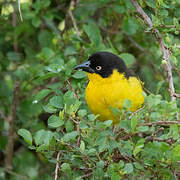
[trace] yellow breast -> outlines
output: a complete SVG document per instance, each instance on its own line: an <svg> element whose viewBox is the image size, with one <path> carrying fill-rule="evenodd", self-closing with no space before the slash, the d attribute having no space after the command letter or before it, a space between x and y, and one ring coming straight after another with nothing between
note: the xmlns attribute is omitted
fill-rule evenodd
<svg viewBox="0 0 180 180"><path fill-rule="evenodd" d="M113 114L109 107L112 107L122 109L124 102L125 99L129 99L131 102L131 106L130 111L134 111L141 107L144 101L144 96L143 98L142 92L143 92L140 80L139 80L135 77L129 77L128 79L124 77L124 74L120 74L117 70L114 70L112 75L111 76L107 78L103 78L99 75L94 73L93 74L89 73L87 73L89 80L90 80L85 92L85 98L90 109L92 113L100 115L99 119L103 121L106 120L113 120L114 124L118 122L118 120Z"/></svg>

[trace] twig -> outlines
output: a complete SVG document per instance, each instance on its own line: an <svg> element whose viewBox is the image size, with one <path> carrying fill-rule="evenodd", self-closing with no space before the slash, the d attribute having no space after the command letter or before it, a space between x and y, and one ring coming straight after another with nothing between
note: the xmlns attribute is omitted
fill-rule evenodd
<svg viewBox="0 0 180 180"><path fill-rule="evenodd" d="M55 174L55 180L58 180L58 172L60 167L59 162L59 160L61 155L61 151L59 151L57 155L56 163Z"/></svg>
<svg viewBox="0 0 180 180"><path fill-rule="evenodd" d="M5 168L1 168L2 170L9 174L15 176L13 177L17 177L17 179L21 179L28 180L29 178L27 176L19 174L19 173L9 170Z"/></svg>
<svg viewBox="0 0 180 180"><path fill-rule="evenodd" d="M23 22L23 20L21 10L21 5L20 0L18 0L18 9L20 16L21 21Z"/></svg>
<svg viewBox="0 0 180 180"><path fill-rule="evenodd" d="M90 172L90 173L82 175L81 178L86 178L92 175L93 173L94 172Z"/></svg>
<svg viewBox="0 0 180 180"><path fill-rule="evenodd" d="M129 120L140 111L145 108L145 104L144 106L140 108L131 114L131 116L129 116L128 120Z"/></svg>
<svg viewBox="0 0 180 180"><path fill-rule="evenodd" d="M141 7L135 0L131 0L131 2L134 6L139 14L143 17L144 21L149 25L152 30L152 31L154 34L160 45L163 57L163 58L166 62L166 68L168 75L169 88L170 92L171 99L172 101L176 101L176 97L174 96L175 92L173 81L171 66L170 61L170 55L168 50L165 45L164 41L162 37L157 29L153 27L153 24L150 18L149 17L144 11ZM177 119L179 119L178 114L177 112Z"/></svg>
<svg viewBox="0 0 180 180"><path fill-rule="evenodd" d="M16 80L13 94L13 98L11 107L10 114L7 119L9 123L8 138L8 142L6 146L5 155L5 166L8 170L12 170L12 161L14 149L15 132L14 131L14 123L16 119L16 111L19 99L19 95L20 85L19 81Z"/></svg>
<svg viewBox="0 0 180 180"><path fill-rule="evenodd" d="M80 37L80 33L78 29L76 21L73 15L72 10L75 4L74 0L71 0L70 5L68 11L68 13L72 21L75 31L77 36Z"/></svg>
<svg viewBox="0 0 180 180"><path fill-rule="evenodd" d="M174 95L175 97L180 98L180 94L174 93Z"/></svg>
<svg viewBox="0 0 180 180"><path fill-rule="evenodd" d="M138 124L141 126L148 126L159 125L168 126L174 124L180 124L180 121L156 121L158 122L144 123Z"/></svg>

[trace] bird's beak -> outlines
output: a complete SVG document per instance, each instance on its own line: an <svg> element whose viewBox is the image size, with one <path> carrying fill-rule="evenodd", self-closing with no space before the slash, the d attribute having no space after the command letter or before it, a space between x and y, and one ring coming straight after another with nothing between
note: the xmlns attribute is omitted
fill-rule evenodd
<svg viewBox="0 0 180 180"><path fill-rule="evenodd" d="M94 73L95 72L90 66L90 61L88 61L86 62L76 66L74 69L75 70L82 69L82 70L90 73Z"/></svg>

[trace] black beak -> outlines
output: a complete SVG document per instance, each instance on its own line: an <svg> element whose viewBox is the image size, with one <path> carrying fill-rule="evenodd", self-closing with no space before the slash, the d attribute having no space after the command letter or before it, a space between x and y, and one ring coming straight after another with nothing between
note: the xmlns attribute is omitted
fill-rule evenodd
<svg viewBox="0 0 180 180"><path fill-rule="evenodd" d="M84 71L91 73L95 73L95 72L90 66L90 61L88 61L84 63L76 66L74 69L75 70L82 69Z"/></svg>

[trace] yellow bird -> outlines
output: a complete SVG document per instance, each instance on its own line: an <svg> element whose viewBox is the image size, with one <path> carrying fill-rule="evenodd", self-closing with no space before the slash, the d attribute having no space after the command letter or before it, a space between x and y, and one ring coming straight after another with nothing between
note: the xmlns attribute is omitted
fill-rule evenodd
<svg viewBox="0 0 180 180"><path fill-rule="evenodd" d="M124 101L127 99L131 101L131 106L129 110L133 112L140 108L143 104L144 100L142 85L141 81L127 68L123 60L116 55L108 52L97 52L90 56L87 62L79 65L74 68L76 70L81 69L86 72L88 77L89 81L88 85L85 91L85 98L89 108L93 114L99 114L99 119L102 121L109 120L113 120L113 124L119 123L119 117L115 116L112 111L112 108L117 108L121 110L124 104Z"/></svg>

